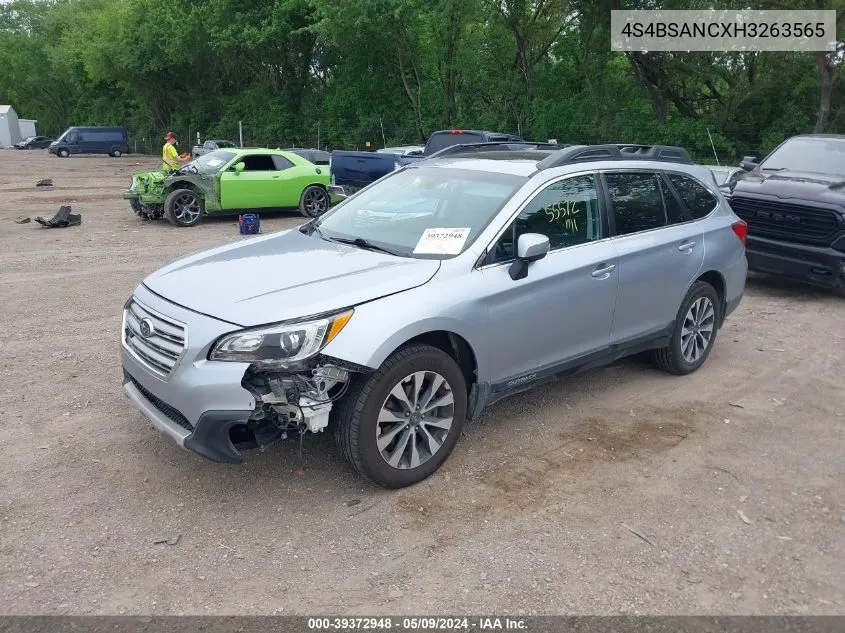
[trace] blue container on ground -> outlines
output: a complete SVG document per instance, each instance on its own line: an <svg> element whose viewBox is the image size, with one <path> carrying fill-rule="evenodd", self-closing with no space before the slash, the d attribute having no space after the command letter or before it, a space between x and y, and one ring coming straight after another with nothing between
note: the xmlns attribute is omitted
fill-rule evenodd
<svg viewBox="0 0 845 633"><path fill-rule="evenodd" d="M245 214L239 215L239 226L240 234L244 235L255 234L260 234L260 220L258 214L249 213Z"/></svg>

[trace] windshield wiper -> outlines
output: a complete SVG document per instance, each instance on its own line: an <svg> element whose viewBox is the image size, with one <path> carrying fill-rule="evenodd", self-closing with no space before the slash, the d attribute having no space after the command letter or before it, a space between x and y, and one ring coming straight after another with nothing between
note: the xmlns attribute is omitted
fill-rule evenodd
<svg viewBox="0 0 845 633"><path fill-rule="evenodd" d="M375 244L363 238L349 238L329 237L328 240L340 243L352 245L369 250L378 251L397 256L402 256L395 251Z"/></svg>
<svg viewBox="0 0 845 633"><path fill-rule="evenodd" d="M775 168L767 167L763 167L762 166L761 171L770 171L775 172L782 171L786 169L785 167Z"/></svg>

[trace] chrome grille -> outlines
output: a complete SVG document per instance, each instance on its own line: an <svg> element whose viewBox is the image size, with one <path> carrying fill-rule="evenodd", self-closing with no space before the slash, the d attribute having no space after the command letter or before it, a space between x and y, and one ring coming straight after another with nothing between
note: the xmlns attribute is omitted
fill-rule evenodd
<svg viewBox="0 0 845 633"><path fill-rule="evenodd" d="M832 241L834 232L842 228L837 215L833 210L741 196L729 199L730 206L737 215L748 223L749 235L787 240L801 243L827 245Z"/></svg>
<svg viewBox="0 0 845 633"><path fill-rule="evenodd" d="M167 379L182 355L185 347L185 328L184 324L164 316L148 308L133 298L124 309L123 330L123 343L132 354L152 372Z"/></svg>

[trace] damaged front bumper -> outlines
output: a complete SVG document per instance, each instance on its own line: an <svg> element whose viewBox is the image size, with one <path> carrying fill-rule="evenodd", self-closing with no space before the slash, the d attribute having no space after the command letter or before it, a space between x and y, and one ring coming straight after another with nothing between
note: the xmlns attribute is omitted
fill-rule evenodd
<svg viewBox="0 0 845 633"><path fill-rule="evenodd" d="M231 324L192 312L162 299L140 286L125 308L121 338L124 392L139 411L180 446L219 463L241 463L243 449L262 447L295 434L321 432L327 425L334 402L343 396L353 373L365 369L321 356L285 370L262 370L247 363L207 361L209 348L223 334L231 331ZM183 350L177 352L180 336ZM164 341L155 337L165 334Z"/></svg>
<svg viewBox="0 0 845 633"><path fill-rule="evenodd" d="M155 396L130 375L124 367L124 391L137 409L149 419L156 428L170 436L178 445L219 463L241 463L243 459L241 453L232 441L231 430L238 425L246 425L251 411L246 410L204 411L194 424L190 424L181 413Z"/></svg>

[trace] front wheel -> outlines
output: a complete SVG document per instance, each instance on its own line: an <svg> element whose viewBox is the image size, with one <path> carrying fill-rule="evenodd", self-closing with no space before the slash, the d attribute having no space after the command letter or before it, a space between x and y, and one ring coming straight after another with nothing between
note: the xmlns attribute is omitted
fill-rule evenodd
<svg viewBox="0 0 845 633"><path fill-rule="evenodd" d="M355 380L333 411L335 439L342 453L360 475L386 488L400 488L419 482L433 473L445 462L459 438L467 411L467 391L464 376L453 358L436 347L414 343L401 349L388 358L375 373Z"/></svg>
<svg viewBox="0 0 845 633"><path fill-rule="evenodd" d="M69 150L63 148L57 151L59 157L66 158L69 156Z"/></svg>
<svg viewBox="0 0 845 633"><path fill-rule="evenodd" d="M165 204L165 216L172 224L182 227L189 227L198 224L201 220L204 209L204 201L200 196L190 189L180 189L172 192L167 198Z"/></svg>
<svg viewBox="0 0 845 633"><path fill-rule="evenodd" d="M329 206L329 196L325 189L319 186L313 185L306 188L302 193L299 206L300 213L304 216L314 218L320 216L328 210Z"/></svg>
<svg viewBox="0 0 845 633"><path fill-rule="evenodd" d="M721 303L717 292L709 283L698 281L692 285L679 309L669 344L664 348L656 350L652 353L652 360L656 367L669 373L684 375L696 371L706 360L714 344L720 320Z"/></svg>

